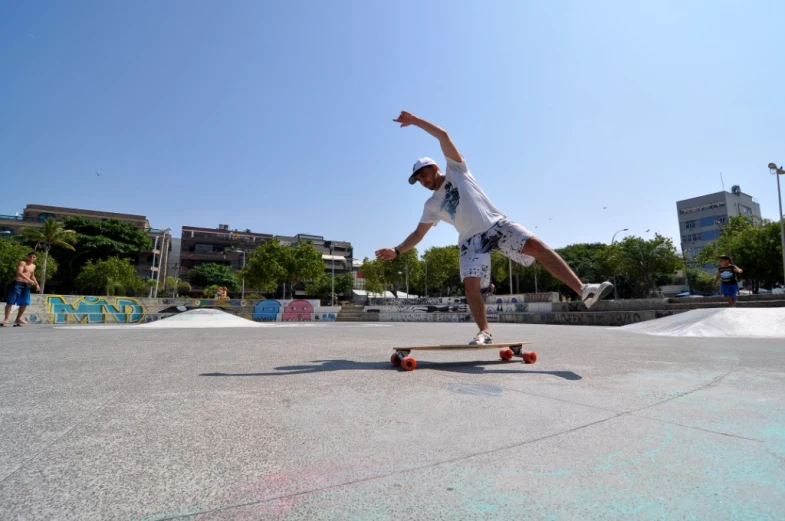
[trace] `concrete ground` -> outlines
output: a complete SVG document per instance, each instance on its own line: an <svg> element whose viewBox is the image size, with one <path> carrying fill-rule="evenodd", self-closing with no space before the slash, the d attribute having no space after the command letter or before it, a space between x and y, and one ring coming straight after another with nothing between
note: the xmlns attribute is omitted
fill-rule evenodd
<svg viewBox="0 0 785 521"><path fill-rule="evenodd" d="M785 341L658 337L596 327L498 324L494 328L496 341L532 339L539 358L536 365L499 361L495 350L415 352L420 368L406 373L390 366L391 346L467 342L476 331L472 324L320 324L286 327L185 329L27 327L0 329L0 520L521 520L663 520L785 520Z"/></svg>

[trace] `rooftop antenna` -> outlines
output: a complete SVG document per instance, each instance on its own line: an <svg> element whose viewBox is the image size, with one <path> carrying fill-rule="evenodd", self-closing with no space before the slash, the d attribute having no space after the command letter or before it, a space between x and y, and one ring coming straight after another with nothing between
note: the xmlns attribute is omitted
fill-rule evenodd
<svg viewBox="0 0 785 521"><path fill-rule="evenodd" d="M724 182L724 180L721 172L720 175L723 189L723 193L725 191Z"/></svg>

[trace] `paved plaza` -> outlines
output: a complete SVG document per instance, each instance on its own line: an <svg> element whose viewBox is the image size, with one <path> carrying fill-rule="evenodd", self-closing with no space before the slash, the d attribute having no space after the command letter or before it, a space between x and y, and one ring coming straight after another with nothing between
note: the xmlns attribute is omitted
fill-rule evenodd
<svg viewBox="0 0 785 521"><path fill-rule="evenodd" d="M476 333L474 324L375 323L259 324L254 327L196 327L184 320L182 327L32 325L0 330L0 520L154 521L171 520L609 520L785 520L785 340L657 336L599 327L495 324L495 341L531 340L539 356L536 365L500 361L495 350L413 352L419 367L411 373L394 368L389 361L393 346L467 342Z"/></svg>

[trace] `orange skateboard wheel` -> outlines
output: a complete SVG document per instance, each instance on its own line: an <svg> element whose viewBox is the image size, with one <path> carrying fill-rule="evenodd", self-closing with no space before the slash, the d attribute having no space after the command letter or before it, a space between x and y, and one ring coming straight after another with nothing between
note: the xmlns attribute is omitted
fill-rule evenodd
<svg viewBox="0 0 785 521"><path fill-rule="evenodd" d="M390 360L391 360L392 365L396 367L400 367L401 365L401 359L398 354L399 353L396 353L392 355Z"/></svg>
<svg viewBox="0 0 785 521"><path fill-rule="evenodd" d="M523 353L523 359L524 363L528 364L532 364L536 363L537 357L537 356L536 352L532 351L527 351Z"/></svg>
<svg viewBox="0 0 785 521"><path fill-rule="evenodd" d="M417 363L415 359L411 357L407 356L402 359L400 363L402 368L407 371L412 371L417 368Z"/></svg>
<svg viewBox="0 0 785 521"><path fill-rule="evenodd" d="M512 359L514 354L512 350L508 348L506 348L500 350L499 354L502 360L508 361Z"/></svg>

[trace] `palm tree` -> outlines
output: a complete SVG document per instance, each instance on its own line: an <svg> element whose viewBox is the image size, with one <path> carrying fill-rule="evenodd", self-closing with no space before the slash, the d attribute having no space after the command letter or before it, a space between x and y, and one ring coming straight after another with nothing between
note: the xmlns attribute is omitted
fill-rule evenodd
<svg viewBox="0 0 785 521"><path fill-rule="evenodd" d="M74 244L77 242L77 236L75 231L65 229L62 223L58 222L53 218L47 218L44 222L42 228L24 228L22 232L25 240L35 244L35 251L42 247L45 251L44 261L42 269L41 292L43 294L46 280L47 263L51 247L55 246L66 249L75 250Z"/></svg>

